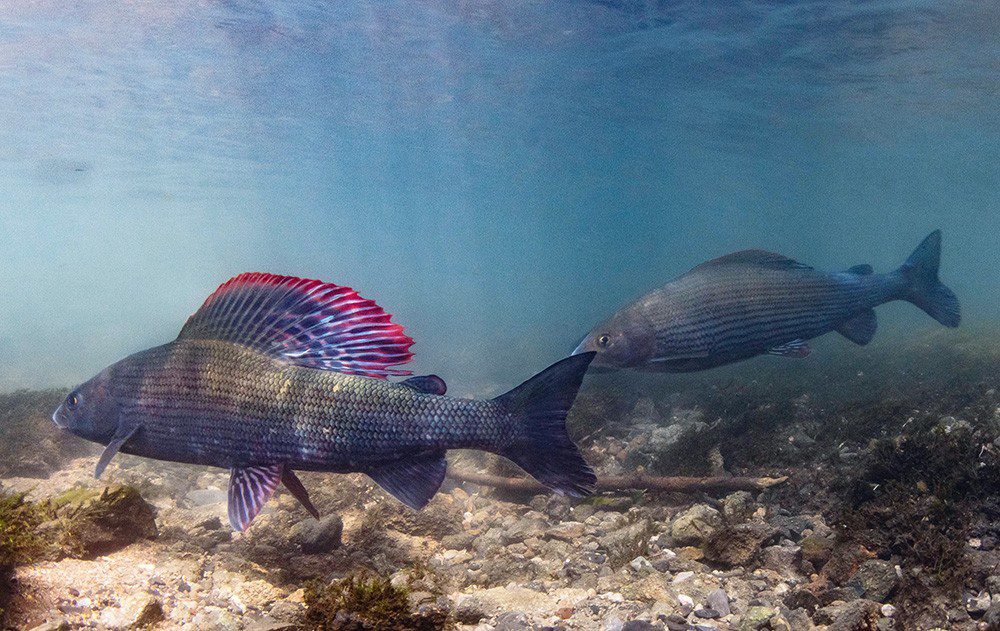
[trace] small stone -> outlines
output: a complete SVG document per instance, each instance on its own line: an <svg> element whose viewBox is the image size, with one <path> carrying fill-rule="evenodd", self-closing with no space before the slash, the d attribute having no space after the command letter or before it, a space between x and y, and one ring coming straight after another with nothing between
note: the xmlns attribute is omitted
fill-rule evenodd
<svg viewBox="0 0 1000 631"><path fill-rule="evenodd" d="M893 617L896 613L896 607L891 604L884 604L881 608L882 615L889 618Z"/></svg>
<svg viewBox="0 0 1000 631"><path fill-rule="evenodd" d="M717 612L723 617L731 613L730 602L727 594L722 588L711 591L706 598L706 602L707 608Z"/></svg>
<svg viewBox="0 0 1000 631"><path fill-rule="evenodd" d="M586 532L586 526L582 523L578 521L564 521L548 529L545 533L548 537L571 542L583 536Z"/></svg>
<svg viewBox="0 0 1000 631"><path fill-rule="evenodd" d="M658 631L659 627L648 621L640 620L633 620L624 623L622 627L622 631Z"/></svg>
<svg viewBox="0 0 1000 631"><path fill-rule="evenodd" d="M141 593L126 597L122 602L120 608L102 611L101 621L110 627L127 628L137 628L152 625L165 619L162 605L159 600L150 594Z"/></svg>
<svg viewBox="0 0 1000 631"><path fill-rule="evenodd" d="M721 617L720 613L713 609L707 608L697 608L694 612L695 616L706 619L715 619Z"/></svg>
<svg viewBox="0 0 1000 631"><path fill-rule="evenodd" d="M45 622L30 629L30 631L66 631L72 628L68 621L61 619L56 620Z"/></svg>
<svg viewBox="0 0 1000 631"><path fill-rule="evenodd" d="M668 631L687 631L690 627L685 617L678 614L672 614L664 621Z"/></svg>
<svg viewBox="0 0 1000 631"><path fill-rule="evenodd" d="M562 607L557 609L555 613L557 617L561 619L566 620L572 617L575 611L573 607Z"/></svg>
<svg viewBox="0 0 1000 631"><path fill-rule="evenodd" d="M746 631L752 631L765 627L772 618L777 615L778 611L770 607L760 606L751 606L747 611L743 618L740 629Z"/></svg>
<svg viewBox="0 0 1000 631"><path fill-rule="evenodd" d="M629 565L634 571L642 573L655 571L649 560L642 556L639 556L632 560Z"/></svg>
<svg viewBox="0 0 1000 631"><path fill-rule="evenodd" d="M708 539L722 524L722 517L718 511L704 504L695 504L678 516L674 521L671 527L671 533L676 542L681 545L698 545Z"/></svg>
<svg viewBox="0 0 1000 631"><path fill-rule="evenodd" d="M883 603L897 588L899 579L894 566L885 560L873 559L861 563L853 577L848 581L847 585L856 591L859 597Z"/></svg>
<svg viewBox="0 0 1000 631"><path fill-rule="evenodd" d="M819 568L829 560L833 550L834 544L833 539L816 535L805 536L800 543L802 556L804 560L811 562L815 567Z"/></svg>
<svg viewBox="0 0 1000 631"><path fill-rule="evenodd" d="M526 631L530 628L528 624L526 615L518 611L509 611L501 614L497 617L494 631Z"/></svg>
<svg viewBox="0 0 1000 631"><path fill-rule="evenodd" d="M486 616L486 609L485 605L480 599L475 596L467 595L460 595L457 599L454 606L453 613L456 621L462 624L476 624Z"/></svg>
<svg viewBox="0 0 1000 631"><path fill-rule="evenodd" d="M731 524L735 524L742 523L750 519L756 509L756 505L751 494L745 491L739 491L729 494L724 498L722 508L722 514L726 521Z"/></svg>
<svg viewBox="0 0 1000 631"><path fill-rule="evenodd" d="M689 610L693 609L695 606L694 600L689 596L685 594L679 594L678 597L678 601L681 607L687 608Z"/></svg>
<svg viewBox="0 0 1000 631"><path fill-rule="evenodd" d="M978 616L983 614L989 609L991 602L991 598L988 592L983 591L977 595L967 594L965 598L965 607L969 614L973 616Z"/></svg>
<svg viewBox="0 0 1000 631"><path fill-rule="evenodd" d="M776 532L774 528L768 525L760 523L747 523L720 529L714 532L705 544L705 558L709 561L728 567L745 565L756 556L763 542L772 537Z"/></svg>

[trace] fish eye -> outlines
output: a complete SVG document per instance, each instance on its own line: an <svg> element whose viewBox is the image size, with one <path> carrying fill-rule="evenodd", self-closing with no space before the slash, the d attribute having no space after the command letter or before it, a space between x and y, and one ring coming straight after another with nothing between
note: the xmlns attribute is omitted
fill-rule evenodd
<svg viewBox="0 0 1000 631"><path fill-rule="evenodd" d="M605 334L598 337L596 341L598 345L603 348L607 347L610 341L610 337Z"/></svg>
<svg viewBox="0 0 1000 631"><path fill-rule="evenodd" d="M74 392L67 396L66 405L67 409L71 411L76 409L79 405L81 398L77 392Z"/></svg>

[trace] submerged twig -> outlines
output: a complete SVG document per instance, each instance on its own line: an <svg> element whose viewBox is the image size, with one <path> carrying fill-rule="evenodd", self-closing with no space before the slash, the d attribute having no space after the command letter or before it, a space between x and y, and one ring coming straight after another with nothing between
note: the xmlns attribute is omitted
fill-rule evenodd
<svg viewBox="0 0 1000 631"><path fill-rule="evenodd" d="M780 484L788 480L787 476L775 477L718 477L653 476L643 473L624 476L605 476L597 478L595 490L601 491L650 490L656 491L689 493L715 491L760 491ZM516 491L533 492L545 492L547 488L533 479L496 476L487 474L450 470L447 476L454 480Z"/></svg>

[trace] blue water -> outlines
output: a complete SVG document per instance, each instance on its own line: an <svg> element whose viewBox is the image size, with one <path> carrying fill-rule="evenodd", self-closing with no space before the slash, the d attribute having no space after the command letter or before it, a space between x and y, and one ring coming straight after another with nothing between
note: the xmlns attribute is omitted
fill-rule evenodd
<svg viewBox="0 0 1000 631"><path fill-rule="evenodd" d="M435 370L465 394L503 389L571 351L584 332L616 307L705 259L746 246L772 249L818 266L842 268L861 262L892 269L933 228L945 233L943 278L962 298L967 323L988 323L1000 316L998 213L1000 209L1000 5L994 2L381 2L48 1L7 5L0 15L0 388L76 383L130 352L169 340L216 285L242 270L263 270L348 284L387 307L417 341L417 370ZM885 329L936 326L908 304L880 310Z"/></svg>

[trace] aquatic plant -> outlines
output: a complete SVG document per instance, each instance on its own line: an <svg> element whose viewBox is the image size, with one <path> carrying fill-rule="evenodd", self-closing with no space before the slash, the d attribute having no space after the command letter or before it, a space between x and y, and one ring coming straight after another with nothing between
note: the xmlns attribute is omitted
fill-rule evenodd
<svg viewBox="0 0 1000 631"><path fill-rule="evenodd" d="M25 494L0 491L0 620L4 620L10 601L14 598L16 590L13 574L17 566L27 564L44 554L46 547L45 540L37 534L37 527L44 520L41 512L34 503L25 500Z"/></svg>
<svg viewBox="0 0 1000 631"><path fill-rule="evenodd" d="M414 629L419 628L410 608L407 589L395 586L388 580L374 576L353 575L328 584L313 580L305 586L306 622L315 628L327 630L340 629Z"/></svg>

